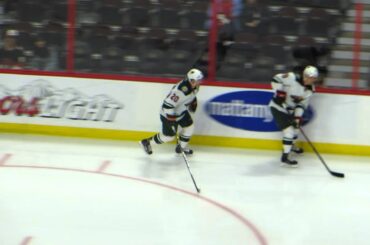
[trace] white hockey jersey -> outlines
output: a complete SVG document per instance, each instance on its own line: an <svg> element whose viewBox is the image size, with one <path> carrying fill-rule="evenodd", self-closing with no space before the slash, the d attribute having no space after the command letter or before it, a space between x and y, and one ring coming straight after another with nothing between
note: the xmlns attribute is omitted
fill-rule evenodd
<svg viewBox="0 0 370 245"><path fill-rule="evenodd" d="M184 116L185 112L189 110L189 105L195 101L196 101L196 95L199 90L199 86L193 89L189 81L185 79L181 81L175 85L173 87L165 99L162 105L161 111L161 115L167 118L176 118L176 121L179 121Z"/></svg>
<svg viewBox="0 0 370 245"><path fill-rule="evenodd" d="M281 73L274 76L271 82L272 87L275 92L275 94L269 105L283 112L293 114L297 117L301 117L308 105L310 97L313 95L314 89L313 85L306 86L304 85L301 77L295 73L290 72L288 73ZM286 93L286 99L282 102L278 100L276 95L280 92Z"/></svg>

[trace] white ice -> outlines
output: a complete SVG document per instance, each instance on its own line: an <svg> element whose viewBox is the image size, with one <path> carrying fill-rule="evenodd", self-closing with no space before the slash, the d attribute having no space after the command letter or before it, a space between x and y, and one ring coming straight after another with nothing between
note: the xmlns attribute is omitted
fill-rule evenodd
<svg viewBox="0 0 370 245"><path fill-rule="evenodd" d="M155 146L153 155L146 156L137 142L113 141L56 137L8 134L0 134L0 245L185 245L236 245L240 244L307 245L368 245L370 240L369 226L370 216L370 158L327 154L322 155L332 170L345 173L346 177L342 179L330 176L315 154L307 153L298 157L301 166L293 169L279 166L279 151L268 151L194 146L195 154L189 158L189 166L202 193L197 194L183 158L174 154L174 144Z"/></svg>

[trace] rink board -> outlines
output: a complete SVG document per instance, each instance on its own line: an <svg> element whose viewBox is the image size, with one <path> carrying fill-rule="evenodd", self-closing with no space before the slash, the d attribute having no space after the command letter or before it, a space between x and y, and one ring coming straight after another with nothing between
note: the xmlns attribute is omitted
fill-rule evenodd
<svg viewBox="0 0 370 245"><path fill-rule="evenodd" d="M138 140L156 133L160 129L159 110L163 99L174 84L163 83L123 81L101 79L24 75L0 74L0 109L1 113L0 128L1 132L30 133L124 140ZM213 86L202 86L198 96L198 109L195 115L196 121L195 135L192 140L192 144L220 146L240 147L262 149L281 149L281 132L274 129L272 118L267 105L271 90ZM310 112L304 129L314 143L321 152L363 155L370 155L370 131L366 129L370 114L370 100L368 96L316 93L311 101Z"/></svg>

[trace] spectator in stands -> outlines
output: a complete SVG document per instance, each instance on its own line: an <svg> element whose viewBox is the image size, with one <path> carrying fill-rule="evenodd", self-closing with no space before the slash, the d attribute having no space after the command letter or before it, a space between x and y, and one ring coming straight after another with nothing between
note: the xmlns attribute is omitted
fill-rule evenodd
<svg viewBox="0 0 370 245"><path fill-rule="evenodd" d="M215 0L215 5L217 16L216 16L218 23L219 29L226 28L230 28L234 31L240 31L241 29L240 20L240 16L242 12L243 7L243 3L242 0ZM211 23L212 9L210 8L209 7L208 14L209 17L206 22L206 27L210 29Z"/></svg>
<svg viewBox="0 0 370 245"><path fill-rule="evenodd" d="M18 69L23 68L26 60L26 58L24 54L23 49L17 45L17 38L19 34L20 33L16 30L8 30L5 34L2 47L0 49L0 67L3 68Z"/></svg>
<svg viewBox="0 0 370 245"><path fill-rule="evenodd" d="M259 29L262 24L262 21L265 14L260 4L258 4L257 0L245 0L241 16L241 29L248 32L256 33L260 33L261 30Z"/></svg>
<svg viewBox="0 0 370 245"><path fill-rule="evenodd" d="M227 53L228 47L234 43L234 37L233 32L228 32L228 31L224 29L219 32L219 37L217 42L216 43L216 57L217 55L216 61L217 59L216 66L216 70L218 70ZM209 50L207 46L203 52L202 52L200 57L198 58L193 66L193 68L199 69L203 73L205 78L209 77L208 76L208 68L209 60L208 62Z"/></svg>
<svg viewBox="0 0 370 245"><path fill-rule="evenodd" d="M328 72L326 65L323 61L325 57L327 57L330 52L330 48L324 45L318 47L312 46L294 47L293 50L293 58L295 59L296 63L293 69L294 71L298 71L303 69L302 68L310 65L314 66L318 68L320 76L318 81L322 83L324 79Z"/></svg>
<svg viewBox="0 0 370 245"><path fill-rule="evenodd" d="M51 47L48 46L46 40L39 36L35 39L32 51L32 58L30 59L29 66L31 69L44 70L57 70L58 66L57 63L57 52L55 48Z"/></svg>

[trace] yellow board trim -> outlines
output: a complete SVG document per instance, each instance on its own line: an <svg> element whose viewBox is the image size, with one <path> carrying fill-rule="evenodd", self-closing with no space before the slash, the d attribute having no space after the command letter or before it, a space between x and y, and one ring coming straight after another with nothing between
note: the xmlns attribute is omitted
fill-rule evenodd
<svg viewBox="0 0 370 245"><path fill-rule="evenodd" d="M0 123L0 132L7 133L38 134L58 136L79 137L101 139L126 140L138 141L143 138L151 136L155 134L155 132L147 132L93 128L83 128L59 126L10 123ZM195 145L201 145L221 147L245 148L267 150L281 150L281 140L242 138L210 136L193 135L191 142ZM313 142L318 151L321 153L344 154L351 155L370 156L370 146L324 143ZM307 151L313 152L307 142L300 142L302 147Z"/></svg>

